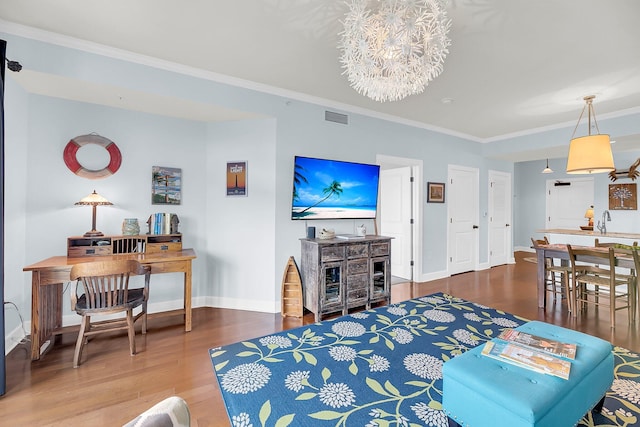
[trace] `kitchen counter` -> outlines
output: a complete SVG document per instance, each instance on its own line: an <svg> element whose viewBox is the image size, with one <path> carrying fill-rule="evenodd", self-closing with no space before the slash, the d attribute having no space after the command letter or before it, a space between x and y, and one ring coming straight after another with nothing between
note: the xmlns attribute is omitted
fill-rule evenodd
<svg viewBox="0 0 640 427"><path fill-rule="evenodd" d="M640 233L610 232L603 234L596 230L591 231L568 229L542 229L535 232L547 234L551 243L586 243L586 237L593 243L592 239L598 238L600 241L607 242L614 240L629 244L633 242L625 242L624 239L628 239L632 241L640 241ZM581 236L583 241L579 242L563 241L563 240L574 240L569 238L569 236ZM563 235L562 237L557 235Z"/></svg>

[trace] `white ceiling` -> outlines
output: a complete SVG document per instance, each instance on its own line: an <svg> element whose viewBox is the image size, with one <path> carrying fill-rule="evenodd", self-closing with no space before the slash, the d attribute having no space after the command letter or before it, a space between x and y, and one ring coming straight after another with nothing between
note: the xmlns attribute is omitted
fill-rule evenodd
<svg viewBox="0 0 640 427"><path fill-rule="evenodd" d="M355 111L389 117L485 142L541 129L575 125L587 95L596 94L594 104L598 119L637 112L640 106L640 0L451 0L448 9L452 23L450 51L442 73L421 93L396 102L379 103L362 96L350 88L340 66L337 46L341 19L348 6L341 0L193 0L182 2L171 0L0 0L0 18L8 28L15 24L39 29L210 72L289 96ZM114 104L106 99L114 91L65 81L64 93L50 95ZM11 75L32 91L40 94L60 85L43 84L49 77L29 70L29 64L23 63L23 76ZM228 118L238 113L211 105L203 109L202 105L192 106L202 114L192 118L202 120ZM136 100L130 108L142 110L164 104L158 99L146 100L143 93L127 94ZM183 116L188 105L171 112L168 101L163 114ZM14 52L11 59L20 61L20 52ZM615 137L615 129L600 129Z"/></svg>

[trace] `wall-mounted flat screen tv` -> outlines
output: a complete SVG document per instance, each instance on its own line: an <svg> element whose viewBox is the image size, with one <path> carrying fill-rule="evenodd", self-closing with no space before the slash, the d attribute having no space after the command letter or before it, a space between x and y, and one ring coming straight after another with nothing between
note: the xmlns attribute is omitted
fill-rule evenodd
<svg viewBox="0 0 640 427"><path fill-rule="evenodd" d="M371 219L376 217L380 169L378 165L296 156L294 163L293 188L291 218L295 220L358 219Z"/></svg>

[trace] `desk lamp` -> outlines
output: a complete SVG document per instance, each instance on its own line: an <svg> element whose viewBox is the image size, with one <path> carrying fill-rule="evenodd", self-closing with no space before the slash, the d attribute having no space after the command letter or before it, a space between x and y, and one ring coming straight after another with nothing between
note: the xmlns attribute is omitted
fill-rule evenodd
<svg viewBox="0 0 640 427"><path fill-rule="evenodd" d="M103 197L96 193L95 189L91 194L85 197L79 201L74 204L77 205L88 205L92 206L92 229L84 234L84 237L98 237L105 235L101 232L96 230L96 209L98 205L114 205Z"/></svg>

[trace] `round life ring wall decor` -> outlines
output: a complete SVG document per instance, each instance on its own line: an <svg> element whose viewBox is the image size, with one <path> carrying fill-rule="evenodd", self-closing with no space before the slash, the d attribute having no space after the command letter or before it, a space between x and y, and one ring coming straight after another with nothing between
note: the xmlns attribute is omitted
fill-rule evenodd
<svg viewBox="0 0 640 427"><path fill-rule="evenodd" d="M89 179L97 179L104 178L113 174L120 168L122 159L121 152L115 143L109 139L96 134L89 134L75 137L68 142L64 149L63 158L66 165L75 175ZM83 167L77 159L77 153L80 148L88 144L96 144L106 149L110 156L110 160L107 166L98 170L94 170Z"/></svg>

